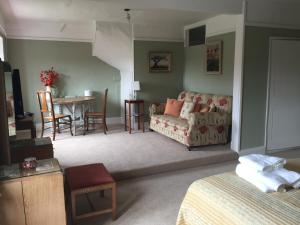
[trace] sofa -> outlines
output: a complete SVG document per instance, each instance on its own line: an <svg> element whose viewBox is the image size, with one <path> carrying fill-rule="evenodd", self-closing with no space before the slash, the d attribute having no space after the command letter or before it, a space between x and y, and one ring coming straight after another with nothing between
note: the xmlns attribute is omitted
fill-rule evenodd
<svg viewBox="0 0 300 225"><path fill-rule="evenodd" d="M228 137L231 124L232 100L231 96L198 93L196 92L183 91L178 96L178 100L185 101L191 101L200 104L214 105L214 112L192 112L188 114L188 118L184 119L168 115L164 115L165 105L164 103L156 104L151 104L149 108L150 122L150 130L155 131L179 142L187 146L188 150L190 150L194 147L199 146L217 144L224 144L228 143Z"/></svg>

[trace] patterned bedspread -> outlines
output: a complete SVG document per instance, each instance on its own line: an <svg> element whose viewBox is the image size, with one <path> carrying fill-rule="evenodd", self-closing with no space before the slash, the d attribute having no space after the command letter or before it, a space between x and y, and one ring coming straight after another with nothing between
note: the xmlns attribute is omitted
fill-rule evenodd
<svg viewBox="0 0 300 225"><path fill-rule="evenodd" d="M220 225L224 224L231 225L286 225L300 225L300 190L291 189L285 193L271 193L267 194L259 191L256 187L236 176L234 172L230 172L205 178L194 182L189 188L182 203L177 220L177 225L205 225L209 224Z"/></svg>

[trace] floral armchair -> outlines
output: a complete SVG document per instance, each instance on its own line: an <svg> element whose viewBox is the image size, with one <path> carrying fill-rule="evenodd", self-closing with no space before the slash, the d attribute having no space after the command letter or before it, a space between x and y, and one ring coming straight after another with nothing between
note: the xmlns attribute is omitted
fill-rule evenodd
<svg viewBox="0 0 300 225"><path fill-rule="evenodd" d="M230 96L203 94L195 92L182 91L178 96L178 100L197 102L199 104L206 104L210 105L213 103L216 108L216 112L196 112L190 113L188 119L184 119L166 115L163 115L165 107L165 104L153 104L149 106L150 118L150 129L169 137L187 146L189 150L193 147L198 146L216 144L226 144L228 140L229 129L231 125L232 97Z"/></svg>

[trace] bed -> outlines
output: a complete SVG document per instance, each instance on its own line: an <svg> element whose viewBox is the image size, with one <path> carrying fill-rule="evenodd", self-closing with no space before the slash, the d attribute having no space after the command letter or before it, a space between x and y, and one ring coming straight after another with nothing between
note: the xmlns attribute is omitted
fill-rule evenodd
<svg viewBox="0 0 300 225"><path fill-rule="evenodd" d="M177 220L177 225L201 225L205 224L218 225L276 225L300 224L300 190L292 189L284 193L271 193L267 194L260 191L254 186L240 178L234 172L230 172L205 178L194 182L189 188L180 208ZM289 161L287 168L300 172L300 159Z"/></svg>

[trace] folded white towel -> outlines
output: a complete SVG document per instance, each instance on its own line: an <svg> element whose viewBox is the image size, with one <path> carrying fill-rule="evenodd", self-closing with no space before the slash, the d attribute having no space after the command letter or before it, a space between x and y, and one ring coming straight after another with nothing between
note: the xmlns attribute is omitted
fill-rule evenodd
<svg viewBox="0 0 300 225"><path fill-rule="evenodd" d="M250 176L248 171L240 164L236 166L236 174L240 177L257 187L261 191L266 193L273 192L270 188L263 183L259 181L258 180L255 176L252 175Z"/></svg>
<svg viewBox="0 0 300 225"><path fill-rule="evenodd" d="M285 192L286 180L279 176L275 174L270 174L266 172L259 172L254 170L254 169L242 164L238 164L236 168L236 172L238 176L242 178L256 186L256 187L262 191L267 193L276 191L281 192Z"/></svg>
<svg viewBox="0 0 300 225"><path fill-rule="evenodd" d="M282 168L286 162L287 161L283 158L276 157L259 154L250 154L248 155L239 157L239 162L258 171L270 171L277 168Z"/></svg>
<svg viewBox="0 0 300 225"><path fill-rule="evenodd" d="M285 180L287 184L294 187L295 188L299 188L300 184L300 174L296 172L288 170L284 168L279 168L270 172L264 172L264 174L268 176L269 174L272 175L279 176Z"/></svg>

